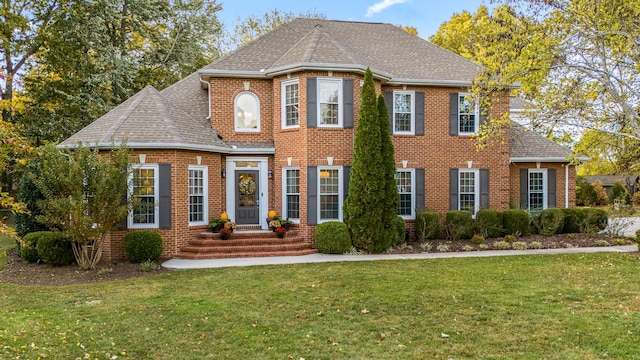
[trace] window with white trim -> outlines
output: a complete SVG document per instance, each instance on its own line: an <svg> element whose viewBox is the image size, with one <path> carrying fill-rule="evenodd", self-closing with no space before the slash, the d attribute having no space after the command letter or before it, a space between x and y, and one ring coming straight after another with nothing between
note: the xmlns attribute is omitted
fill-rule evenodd
<svg viewBox="0 0 640 360"><path fill-rule="evenodd" d="M321 222L333 220L342 221L342 198L343 194L342 183L342 167L318 167L318 188L319 199L318 204L318 221Z"/></svg>
<svg viewBox="0 0 640 360"><path fill-rule="evenodd" d="M239 132L260 132L260 105L258 97L253 92L245 91L238 94L235 99L234 106L235 130Z"/></svg>
<svg viewBox="0 0 640 360"><path fill-rule="evenodd" d="M130 193L133 198L133 207L128 216L128 226L131 228L154 228L158 227L159 221L159 169L158 165L140 165L133 168L131 181Z"/></svg>
<svg viewBox="0 0 640 360"><path fill-rule="evenodd" d="M395 176L396 184L399 195L399 200L397 212L399 215L405 219L414 219L415 217L415 175L414 169L397 169Z"/></svg>
<svg viewBox="0 0 640 360"><path fill-rule="evenodd" d="M393 134L414 134L415 130L414 121L415 123L415 105L414 101L415 97L415 92L411 91L393 91Z"/></svg>
<svg viewBox="0 0 640 360"><path fill-rule="evenodd" d="M458 210L467 210L474 214L479 210L479 171L476 169L459 169L459 186L458 190L459 202Z"/></svg>
<svg viewBox="0 0 640 360"><path fill-rule="evenodd" d="M208 196L208 166L193 165L189 165L188 170L188 209L189 224L190 226L199 225L206 225L208 222L207 210Z"/></svg>
<svg viewBox="0 0 640 360"><path fill-rule="evenodd" d="M323 127L342 127L342 87L342 79L328 78L320 78L317 80L318 112L318 126Z"/></svg>
<svg viewBox="0 0 640 360"><path fill-rule="evenodd" d="M458 108L459 130L459 134L466 135L473 134L478 131L479 117L479 108L477 102L471 98L471 94L467 93L458 93Z"/></svg>
<svg viewBox="0 0 640 360"><path fill-rule="evenodd" d="M528 210L543 210L547 208L547 204L546 177L546 169L529 169L528 174Z"/></svg>
<svg viewBox="0 0 640 360"><path fill-rule="evenodd" d="M299 127L299 82L297 78L293 80L283 81L281 86L282 110L282 128Z"/></svg>
<svg viewBox="0 0 640 360"><path fill-rule="evenodd" d="M299 168L283 168L283 213L284 217L294 221L295 222L299 222L300 216L300 172Z"/></svg>

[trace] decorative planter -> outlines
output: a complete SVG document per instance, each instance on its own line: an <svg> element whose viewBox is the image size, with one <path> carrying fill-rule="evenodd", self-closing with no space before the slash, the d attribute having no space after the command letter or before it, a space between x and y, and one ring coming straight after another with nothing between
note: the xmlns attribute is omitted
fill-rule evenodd
<svg viewBox="0 0 640 360"><path fill-rule="evenodd" d="M218 233L224 226L224 224L220 224L216 225L217 226L211 228L212 232L214 233Z"/></svg>
<svg viewBox="0 0 640 360"><path fill-rule="evenodd" d="M280 238L284 238L286 233L281 232L277 232L277 237Z"/></svg>
<svg viewBox="0 0 640 360"><path fill-rule="evenodd" d="M220 236L222 240L226 240L229 239L230 235L230 234L226 232L222 232L221 231Z"/></svg>

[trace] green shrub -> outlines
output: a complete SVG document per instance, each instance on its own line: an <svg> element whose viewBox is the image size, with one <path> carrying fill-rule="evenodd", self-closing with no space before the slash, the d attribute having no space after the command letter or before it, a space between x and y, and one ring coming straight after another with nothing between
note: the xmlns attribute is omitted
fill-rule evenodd
<svg viewBox="0 0 640 360"><path fill-rule="evenodd" d="M582 233L596 233L603 230L607 227L608 223L608 216L606 211L602 209L594 208L582 208L583 213L583 217L580 226Z"/></svg>
<svg viewBox="0 0 640 360"><path fill-rule="evenodd" d="M18 201L26 206L27 213L22 212L16 213L14 218L17 235L23 237L28 233L44 231L50 231L49 227L41 223L36 220L37 216L42 215L42 210L37 206L38 201L46 199L45 197L37 186L34 180L41 174L43 158L38 158L27 165L26 169L19 181L17 197Z"/></svg>
<svg viewBox="0 0 640 360"><path fill-rule="evenodd" d="M445 227L447 234L448 238L455 240L462 239L470 239L473 234L473 222L472 213L468 211L460 210L455 210L447 213L445 219Z"/></svg>
<svg viewBox="0 0 640 360"><path fill-rule="evenodd" d="M609 202L613 204L614 200L624 200L626 201L631 199L630 198L627 190L620 182L616 182L612 187L610 192L609 201Z"/></svg>
<svg viewBox="0 0 640 360"><path fill-rule="evenodd" d="M530 228L529 223L530 221L528 213L524 210L520 209L511 209L503 211L503 227L505 234L510 235L524 236L530 234Z"/></svg>
<svg viewBox="0 0 640 360"><path fill-rule="evenodd" d="M593 185L592 185L583 177L577 177L576 194L576 206L593 206L597 205L598 201L598 195L595 190Z"/></svg>
<svg viewBox="0 0 640 360"><path fill-rule="evenodd" d="M348 252L352 245L351 240L347 226L345 223L337 221L331 221L317 225L315 232L315 239L317 248L320 253L331 254L342 254Z"/></svg>
<svg viewBox="0 0 640 360"><path fill-rule="evenodd" d="M148 260L141 262L139 265L139 270L143 272L149 272L154 271L157 267L156 263L153 261Z"/></svg>
<svg viewBox="0 0 640 360"><path fill-rule="evenodd" d="M20 242L20 257L25 260L29 262L38 262L39 258L37 250L37 243L40 238L43 234L48 233L45 231L39 231L37 232L32 232L25 235Z"/></svg>
<svg viewBox="0 0 640 360"><path fill-rule="evenodd" d="M517 241L519 242L513 242L512 244L512 248L515 250L525 250L527 249L527 245L525 242L521 242Z"/></svg>
<svg viewBox="0 0 640 360"><path fill-rule="evenodd" d="M564 221L563 233L580 233L580 224L583 220L584 216L584 212L580 209L576 208L564 208L562 210L565 216Z"/></svg>
<svg viewBox="0 0 640 360"><path fill-rule="evenodd" d="M416 235L417 241L422 242L429 239L436 239L440 238L441 232L441 216L439 212L425 210L422 212L417 214L416 219Z"/></svg>
<svg viewBox="0 0 640 360"><path fill-rule="evenodd" d="M36 248L40 259L55 266L63 266L71 264L75 261L71 243L67 237L62 232L40 232L41 235L38 240Z"/></svg>
<svg viewBox="0 0 640 360"><path fill-rule="evenodd" d="M485 238L484 236L475 234L474 236L473 234L472 240L471 238L472 243L477 244L481 244L485 243Z"/></svg>
<svg viewBox="0 0 640 360"><path fill-rule="evenodd" d="M503 222L503 216L502 212L494 210L488 209L480 209L476 214L476 218L475 222L479 233L486 237L490 238L494 238L502 236Z"/></svg>
<svg viewBox="0 0 640 360"><path fill-rule="evenodd" d="M535 241L530 243L530 248L533 249L541 249L542 247L542 243L540 242Z"/></svg>
<svg viewBox="0 0 640 360"><path fill-rule="evenodd" d="M392 226L394 229L394 239L392 243L392 246L396 246L400 244L405 242L406 234L406 226L405 222L403 218L399 216L397 216L393 219Z"/></svg>
<svg viewBox="0 0 640 360"><path fill-rule="evenodd" d="M535 220L536 227L541 235L548 236L561 233L564 227L564 213L561 209L553 208L543 210L540 214Z"/></svg>
<svg viewBox="0 0 640 360"><path fill-rule="evenodd" d="M514 235L509 234L511 235L507 235L504 237L504 241L508 243L512 243L516 241L517 239L518 238Z"/></svg>
<svg viewBox="0 0 640 360"><path fill-rule="evenodd" d="M124 251L125 257L129 262L136 263L141 263L147 261L157 261L162 253L163 249L163 240L161 235L159 232L150 230L141 230L133 232L127 233L124 238Z"/></svg>
<svg viewBox="0 0 640 360"><path fill-rule="evenodd" d="M508 242L504 241L497 241L493 243L494 248L498 250L507 250L511 248L511 246Z"/></svg>

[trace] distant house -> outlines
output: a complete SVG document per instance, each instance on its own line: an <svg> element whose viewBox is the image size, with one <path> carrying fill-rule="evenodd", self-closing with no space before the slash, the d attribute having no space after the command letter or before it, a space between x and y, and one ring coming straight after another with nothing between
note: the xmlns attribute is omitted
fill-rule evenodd
<svg viewBox="0 0 640 360"><path fill-rule="evenodd" d="M599 180L602 183L603 187L607 192L607 194L611 194L611 188L617 183L623 184L631 196L639 189L640 181L640 175L635 175L587 175L582 177L589 183L592 184Z"/></svg>
<svg viewBox="0 0 640 360"><path fill-rule="evenodd" d="M507 141L477 152L472 136L487 117L466 97L480 66L390 24L297 19L230 53L160 92L149 86L62 143L71 147L80 142L106 149L125 140L135 156L135 181L132 194L149 206L131 211L125 228L111 234L104 257L122 258L122 238L127 231L138 229L158 229L165 238L164 257L180 256L183 247L205 230L210 216L226 211L239 226L254 229L267 229L267 212L272 209L297 223L298 237L313 247L315 226L321 222L343 219L342 207L348 190L363 73L368 66L372 69L377 92L385 95L391 120L390 131L395 148L400 206L395 210L412 228L416 213L428 208L443 213L460 208L474 213L482 208L506 209L513 205L531 210L575 205L576 169L567 160L571 151L517 125L504 131ZM503 93L488 112L496 117L509 112L509 94Z"/></svg>

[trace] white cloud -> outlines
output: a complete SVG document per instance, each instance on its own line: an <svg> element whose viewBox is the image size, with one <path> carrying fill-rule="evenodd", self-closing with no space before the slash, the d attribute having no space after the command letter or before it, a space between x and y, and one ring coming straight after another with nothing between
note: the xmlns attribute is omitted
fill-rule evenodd
<svg viewBox="0 0 640 360"><path fill-rule="evenodd" d="M408 0L383 0L371 6L367 9L366 17L371 17L376 13L380 12L393 5L403 3L407 1Z"/></svg>

